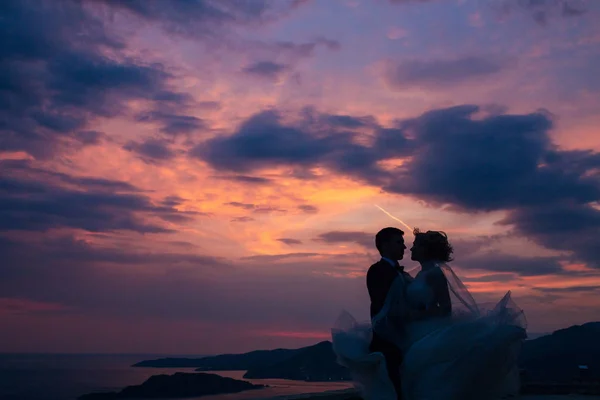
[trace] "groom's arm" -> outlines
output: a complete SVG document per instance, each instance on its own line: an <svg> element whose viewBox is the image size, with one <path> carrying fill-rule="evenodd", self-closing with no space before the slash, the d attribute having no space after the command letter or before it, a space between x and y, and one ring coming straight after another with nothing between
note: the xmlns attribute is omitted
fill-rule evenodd
<svg viewBox="0 0 600 400"><path fill-rule="evenodd" d="M378 264L374 264L369 269L367 273L367 287L371 302L371 309L372 317L378 313L383 306L392 283L392 280L389 275L385 273L387 271Z"/></svg>

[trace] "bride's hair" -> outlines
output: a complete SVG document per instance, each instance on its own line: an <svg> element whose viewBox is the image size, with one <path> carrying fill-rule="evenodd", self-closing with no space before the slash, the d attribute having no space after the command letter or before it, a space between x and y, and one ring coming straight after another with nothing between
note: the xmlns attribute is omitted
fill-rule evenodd
<svg viewBox="0 0 600 400"><path fill-rule="evenodd" d="M446 233L442 231L428 231L423 233L417 227L413 231L416 241L423 245L426 259L428 259L446 262L452 261L453 248L449 241Z"/></svg>

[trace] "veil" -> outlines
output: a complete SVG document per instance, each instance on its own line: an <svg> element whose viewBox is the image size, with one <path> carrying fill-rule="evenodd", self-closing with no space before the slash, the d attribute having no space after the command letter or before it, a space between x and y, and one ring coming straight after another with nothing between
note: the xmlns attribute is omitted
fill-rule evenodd
<svg viewBox="0 0 600 400"><path fill-rule="evenodd" d="M474 318L483 317L491 319L494 324L503 325L511 325L526 329L527 323L524 311L520 308L512 298L512 294L509 290L501 300L491 307L487 304L478 304L473 297L467 288L453 270L447 263L441 263L439 266L446 278L452 303L452 316L459 319L466 317Z"/></svg>
<svg viewBox="0 0 600 400"><path fill-rule="evenodd" d="M475 317L481 315L479 307L470 292L453 270L447 263L442 263L438 265L446 278L452 304L452 314L456 316L468 316Z"/></svg>
<svg viewBox="0 0 600 400"><path fill-rule="evenodd" d="M480 307L475 300L467 288L453 270L447 263L437 263L446 278L448 289L450 295L452 308L452 316L469 317L476 317L481 315ZM416 267L407 272L412 276L416 276L421 269L421 267Z"/></svg>
<svg viewBox="0 0 600 400"><path fill-rule="evenodd" d="M336 357L337 363L347 368L355 387L361 394L364 399L381 400L397 400L397 395L394 387L388 376L385 358L381 352L371 352L369 348L372 340L373 331L371 322L359 322L346 311L342 311L331 331L332 339L332 347Z"/></svg>

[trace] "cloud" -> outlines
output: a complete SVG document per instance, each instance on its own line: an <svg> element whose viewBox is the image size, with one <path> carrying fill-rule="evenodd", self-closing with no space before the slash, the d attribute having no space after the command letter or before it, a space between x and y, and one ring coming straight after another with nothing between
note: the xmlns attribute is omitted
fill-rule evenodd
<svg viewBox="0 0 600 400"><path fill-rule="evenodd" d="M388 0L393 4L411 4L424 3L437 1L439 0Z"/></svg>
<svg viewBox="0 0 600 400"><path fill-rule="evenodd" d="M299 205L297 208L302 211L302 212L311 214L316 213L318 213L318 207L311 205Z"/></svg>
<svg viewBox="0 0 600 400"><path fill-rule="evenodd" d="M505 63L495 60L482 57L471 56L459 57L461 58L430 60L419 60L405 61L396 63L392 62L387 63L385 67L384 77L389 85L396 88L417 87L435 88L441 86L445 86L463 83L463 82L490 76L494 75L502 71L506 67Z"/></svg>
<svg viewBox="0 0 600 400"><path fill-rule="evenodd" d="M374 235L365 232L357 231L331 231L320 234L317 238L313 239L314 241L321 242L329 244L350 243L354 243L364 247L370 250L374 248L375 244L374 240Z"/></svg>
<svg viewBox="0 0 600 400"><path fill-rule="evenodd" d="M454 263L464 269L473 270L480 270L498 273L507 273L506 279L510 278L511 274L515 274L526 277L530 276L549 275L566 274L560 262L560 259L556 257L527 257L496 253L488 253L476 256L463 258L461 253L460 258ZM491 275L496 276L497 274Z"/></svg>
<svg viewBox="0 0 600 400"><path fill-rule="evenodd" d="M581 6L580 7L581 2L574 2L564 1L562 5L561 15L565 17L577 17L582 15L586 13L587 11L586 9Z"/></svg>
<svg viewBox="0 0 600 400"><path fill-rule="evenodd" d="M207 128L206 123L201 119L193 116L176 114L172 113L157 111L152 111L139 114L136 118L138 122L157 122L161 125L160 132L170 135L185 134L190 134Z"/></svg>
<svg viewBox="0 0 600 400"><path fill-rule="evenodd" d="M347 115L323 115L322 118L324 122L332 126L336 127L349 129L358 128L364 127L373 124L373 118L369 117L355 117Z"/></svg>
<svg viewBox="0 0 600 400"><path fill-rule="evenodd" d="M568 203L549 204L532 207L519 208L512 211L501 223L515 226L515 230L521 235L534 238L539 243L549 248L561 250L571 254L574 260L584 261L591 267L600 268L600 250L598 243L600 228L600 210L589 204L576 204Z"/></svg>
<svg viewBox="0 0 600 400"><path fill-rule="evenodd" d="M89 3L95 6L102 3L112 12L125 12L147 22L158 24L168 33L196 38L216 38L223 33L225 28L236 25L255 26L277 20L287 15L298 7L297 0L284 0L273 3L265 0L246 1L226 0L175 0L168 3L156 0L130 0L126 1L114 0L88 0Z"/></svg>
<svg viewBox="0 0 600 400"><path fill-rule="evenodd" d="M232 135L216 137L201 143L189 151L191 156L203 160L217 170L226 170L234 172L255 171L275 166L303 167L322 166L362 179L378 179L382 172L376 164L382 157L409 155L411 148L409 142L400 130L379 129L374 122L370 122L367 128L375 131L376 145L372 148L356 143L358 132L343 129L349 124L356 127L356 121L372 121L371 117L351 118L340 118L336 115L316 115L305 110L301 115L301 119L295 123L286 124L281 114L275 110L269 110L254 115L244 122Z"/></svg>
<svg viewBox="0 0 600 400"><path fill-rule="evenodd" d="M288 245L297 245L302 244L302 241L297 239L289 238L280 238L276 240L279 241Z"/></svg>
<svg viewBox="0 0 600 400"><path fill-rule="evenodd" d="M310 164L315 163L324 155L334 151L334 145L318 138L314 138L308 133L293 127L288 127L280 123L281 116L274 111L266 111L253 116L243 123L239 130L229 137L218 137L202 143L191 151L191 155L205 160L216 169L224 169L234 171L254 170L261 167L278 163Z"/></svg>
<svg viewBox="0 0 600 400"><path fill-rule="evenodd" d="M233 202L229 202L224 204L234 207L241 208L246 210L250 210L254 213L259 214L266 214L274 212L281 212L285 213L287 211L276 206L266 205L259 205L248 203Z"/></svg>
<svg viewBox="0 0 600 400"><path fill-rule="evenodd" d="M542 26L546 26L551 19L564 18L580 17L587 13L585 6L585 1L579 0L504 0L493 5L494 10L502 16L506 16L520 12L528 13L535 22Z"/></svg>
<svg viewBox="0 0 600 400"><path fill-rule="evenodd" d="M246 216L241 216L243 217L236 217L232 219L231 218L231 222L250 222L255 220L254 218Z"/></svg>
<svg viewBox="0 0 600 400"><path fill-rule="evenodd" d="M266 254L258 255L243 257L242 260L255 261L269 261L276 262L291 259L300 259L311 258L322 255L318 253L308 252L295 252L297 253L273 254Z"/></svg>
<svg viewBox="0 0 600 400"><path fill-rule="evenodd" d="M254 171L283 166L306 169L321 167L393 193L408 195L433 205L471 213L505 210L508 217L500 223L513 225L514 230L549 248L573 253L573 260L584 260L597 266L598 254L594 245L597 216L600 212L593 204L600 201L600 154L590 151L568 151L559 149L551 140L550 133L554 125L552 115L543 110L523 115L507 114L505 110L495 109L491 112L474 105L463 105L443 109L431 110L417 117L399 121L392 127L381 127L374 118L320 114L312 110L304 110L296 120L287 119L274 109L253 115L230 135L217 137L203 142L190 151L190 155L202 159L215 169L235 172ZM552 220L565 231L574 229L583 236L566 240L543 233L544 226ZM382 167L380 161L402 158L404 163L392 169ZM358 135L368 135L369 141L357 141ZM590 226L577 224L581 220Z"/></svg>
<svg viewBox="0 0 600 400"><path fill-rule="evenodd" d="M272 182L272 180L268 178L258 176L238 175L228 175L224 176L211 176L215 179L226 180L250 184L260 185L264 185L268 184Z"/></svg>
<svg viewBox="0 0 600 400"><path fill-rule="evenodd" d="M94 118L119 116L127 110L127 101L134 99L156 99L157 104L170 104L179 102L182 96L171 90L168 84L171 75L158 64L147 65L122 57L110 58L104 54L113 53L118 54L125 46L121 40L107 31L102 20L87 12L80 2L39 2L6 0L3 4L3 22L0 28L0 77L0 103L0 116L4 122L0 127L2 138L0 149L12 151L24 151L38 158L50 157L58 151L76 143L80 145L96 144L101 136L88 133L87 126Z"/></svg>
<svg viewBox="0 0 600 400"><path fill-rule="evenodd" d="M487 211L546 204L561 201L589 202L598 198L600 191L596 181L585 176L585 165L596 162L593 155L584 155L579 159L562 156L566 154L555 150L548 135L553 123L546 114L541 112L524 115L497 115L478 120L471 118L480 109L475 106L460 106L428 112L415 119L405 121L402 126L413 131L418 148L410 161L399 168L387 190L398 193L411 194L422 199L440 204L449 204L473 211Z"/></svg>
<svg viewBox="0 0 600 400"><path fill-rule="evenodd" d="M80 142L84 145L95 145L99 144L108 137L105 133L92 130L85 130L87 131L82 131L74 133L73 136L74 139Z"/></svg>
<svg viewBox="0 0 600 400"><path fill-rule="evenodd" d="M141 192L141 190L126 182L94 177L78 176L74 176L59 172L34 166L31 161L23 160L2 160L0 166L5 171L11 174L13 179L8 179L4 180L1 188L6 190L17 189L27 181L23 177L32 177L36 178L28 182L36 182L51 186L84 188L95 191L122 192ZM36 187L34 185L29 187Z"/></svg>
<svg viewBox="0 0 600 400"><path fill-rule="evenodd" d="M268 214L276 212L282 213L286 213L288 211L275 206L257 206L257 207L253 209L253 213L260 214Z"/></svg>
<svg viewBox="0 0 600 400"><path fill-rule="evenodd" d="M317 48L321 47L331 51L337 51L341 49L341 44L336 40L330 39L323 37L318 37L313 40L305 42L298 43L290 41L262 42L250 42L249 47L261 53L269 54L273 57L286 59L291 63L295 63L301 59L311 57L313 56Z"/></svg>
<svg viewBox="0 0 600 400"><path fill-rule="evenodd" d="M483 283L492 282L512 282L515 278L515 273L496 273L494 274L489 274L477 277L462 277L461 280L466 283L473 282Z"/></svg>
<svg viewBox="0 0 600 400"><path fill-rule="evenodd" d="M546 26L551 19L579 17L587 13L586 0L497 0L499 1L489 2L489 6L500 16L504 17L518 13L526 13L530 15L533 21L542 26ZM392 4L409 4L442 3L440 0L388 0Z"/></svg>
<svg viewBox="0 0 600 400"><path fill-rule="evenodd" d="M595 294L596 292L600 293L600 286L595 285L583 286L559 287L537 287L533 289L543 293L553 294L570 293L576 293Z"/></svg>
<svg viewBox="0 0 600 400"><path fill-rule="evenodd" d="M256 205L247 203L233 202L227 202L229 203L225 203L225 205L242 208L248 210L252 210L256 208Z"/></svg>
<svg viewBox="0 0 600 400"><path fill-rule="evenodd" d="M170 160L174 158L176 154L173 150L170 149L169 142L165 140L149 138L141 142L131 141L122 147L128 151L138 154L142 160L151 163Z"/></svg>
<svg viewBox="0 0 600 400"><path fill-rule="evenodd" d="M21 315L30 314L48 314L63 311L67 308L59 304L33 301L25 299L13 298L0 298L0 315L13 314Z"/></svg>
<svg viewBox="0 0 600 400"><path fill-rule="evenodd" d="M2 169L10 173L0 179L0 231L21 231L38 232L62 228L74 228L92 232L132 231L143 233L167 233L173 231L157 221L159 220L180 223L192 220L196 214L192 212L180 212L167 205L156 205L146 196L140 193L137 189L129 190L130 185L122 182L91 178L77 178L59 174L37 174L35 168L29 169L22 164L13 169L10 163L1 162ZM49 176L55 179L54 183L43 178ZM154 218L157 222L147 222Z"/></svg>
<svg viewBox="0 0 600 400"><path fill-rule="evenodd" d="M507 218L501 223L512 224L517 232L548 248L572 252L574 259L583 260L597 265L598 254L593 242L599 225L600 211L591 204L600 200L600 183L598 179L600 164L599 154L588 151L566 151L558 149L551 141L549 134L553 124L546 111L523 115L494 115L481 119L472 118L479 108L474 106L460 106L426 113L420 117L402 122L402 129L413 132L417 149L409 161L404 164L394 173L385 189L391 192L408 194L436 205L449 205L465 212L507 210ZM569 239L559 239L567 232L571 233Z"/></svg>
<svg viewBox="0 0 600 400"><path fill-rule="evenodd" d="M242 71L247 74L250 75L261 77L261 78L274 79L278 78L288 67L286 65L273 62L269 61L261 61L249 65L243 68Z"/></svg>

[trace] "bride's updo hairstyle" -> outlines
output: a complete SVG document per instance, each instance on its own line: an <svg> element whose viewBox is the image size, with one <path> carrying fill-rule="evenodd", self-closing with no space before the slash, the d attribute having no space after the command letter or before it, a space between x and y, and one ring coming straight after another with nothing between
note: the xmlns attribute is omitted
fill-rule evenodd
<svg viewBox="0 0 600 400"><path fill-rule="evenodd" d="M441 231L433 231L421 232L417 227L413 231L415 238L415 243L416 243L423 248L423 255L426 260L437 260L447 262L454 260L452 259L453 247L449 242L446 233Z"/></svg>

